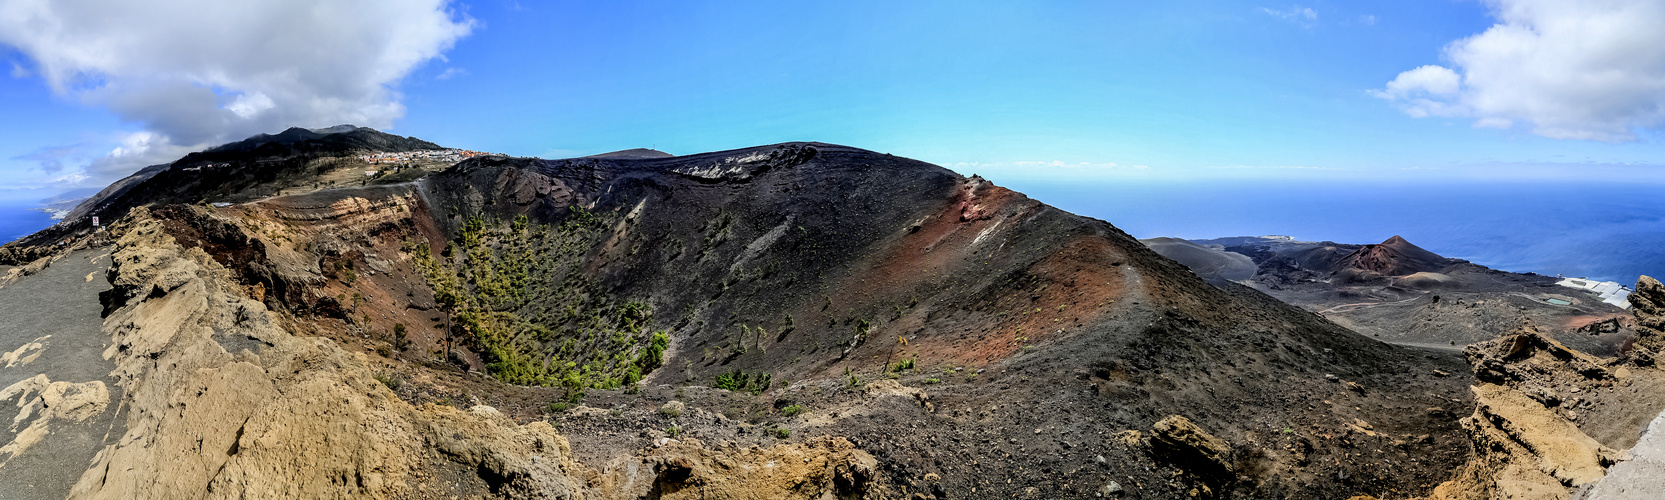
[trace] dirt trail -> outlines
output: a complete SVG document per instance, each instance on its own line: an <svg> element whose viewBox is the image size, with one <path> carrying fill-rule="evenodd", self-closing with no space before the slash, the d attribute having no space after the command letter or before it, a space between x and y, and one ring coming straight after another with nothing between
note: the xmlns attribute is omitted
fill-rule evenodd
<svg viewBox="0 0 1665 500"><path fill-rule="evenodd" d="M110 261L107 252L97 249L75 251L40 268L37 273L0 287L0 389L0 421L11 425L0 427L0 484L6 485L5 498L63 498L96 453L124 432L114 404L122 395L109 374L114 365L100 356L110 342L101 329L99 293L110 288L103 275Z"/></svg>

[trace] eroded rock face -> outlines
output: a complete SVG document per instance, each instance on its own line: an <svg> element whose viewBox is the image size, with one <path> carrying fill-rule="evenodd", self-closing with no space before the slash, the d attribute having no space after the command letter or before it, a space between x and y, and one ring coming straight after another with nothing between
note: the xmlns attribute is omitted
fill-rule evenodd
<svg viewBox="0 0 1665 500"><path fill-rule="evenodd" d="M105 354L114 359L128 431L117 444L105 448L72 491L75 498L282 497L294 498L476 496L492 495L511 498L638 498L659 484L681 484L682 497L782 498L863 497L872 485L874 459L841 439L828 438L765 450L711 452L692 441L621 459L633 465L599 473L573 460L569 443L544 421L520 425L490 407L478 406L466 411L432 404L418 409L401 400L373 376L362 354L346 352L327 339L295 337L278 327L263 304L241 294L227 270L199 249L184 249L141 209L122 229L111 272L116 308L104 324L114 343ZM689 472L679 483L655 473L649 481L639 471L669 471L667 464L685 464Z"/></svg>
<svg viewBox="0 0 1665 500"><path fill-rule="evenodd" d="M1658 357L1660 353L1665 352L1665 286L1650 276L1640 276L1636 286L1636 291L1629 296L1632 314L1636 321L1637 336L1633 347L1638 354L1637 358L1644 358L1651 362Z"/></svg>
<svg viewBox="0 0 1665 500"><path fill-rule="evenodd" d="M1528 325L1493 340L1472 345L1463 352L1474 368L1478 384L1472 387L1477 409L1461 422L1474 446L1475 453L1453 478L1436 488L1430 499L1534 498L1570 498L1579 488L1602 479L1610 467L1628 458L1628 452L1614 450L1630 446L1642 430L1629 423L1639 416L1650 418L1659 410L1647 411L1660 390L1658 370L1644 366L1628 366L1620 359L1598 358L1559 344Z"/></svg>
<svg viewBox="0 0 1665 500"><path fill-rule="evenodd" d="M1557 394L1558 389L1576 387L1585 390L1611 386L1616 378L1599 358L1573 350L1529 327L1523 327L1491 341L1475 344L1465 348L1464 354L1474 368L1476 378L1482 382L1510 386L1525 393L1547 406L1558 406L1562 397Z"/></svg>

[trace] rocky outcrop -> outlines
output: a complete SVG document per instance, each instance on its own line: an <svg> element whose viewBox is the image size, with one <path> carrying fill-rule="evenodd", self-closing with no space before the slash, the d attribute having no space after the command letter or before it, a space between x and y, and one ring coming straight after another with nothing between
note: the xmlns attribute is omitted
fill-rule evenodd
<svg viewBox="0 0 1665 500"><path fill-rule="evenodd" d="M361 354L344 351L328 339L296 337L281 329L263 304L241 294L230 273L199 248L183 249L159 222L141 208L124 226L112 260L113 309L104 326L114 342L105 354L114 360L128 432L102 451L72 491L76 498L274 497L335 498L351 496L398 498L493 495L514 498L637 498L658 484L684 484L683 495L660 494L664 498L723 496L715 488L724 488L728 497L784 498L861 497L873 486L873 458L840 440L831 439L735 455L710 452L692 442L624 458L616 471L596 472L574 461L568 442L544 421L519 425L490 407L410 406L377 380ZM689 472L677 483L670 464L682 464ZM755 473L790 457L793 466Z"/></svg>
<svg viewBox="0 0 1665 500"><path fill-rule="evenodd" d="M1482 384L1474 388L1477 404L1474 414L1461 422L1475 445L1476 455L1459 472L1456 479L1438 487L1430 498L1441 499L1531 498L1550 499L1570 498L1572 488L1600 479L1621 454L1603 446L1542 404L1511 388L1493 384Z"/></svg>
<svg viewBox="0 0 1665 500"><path fill-rule="evenodd" d="M1599 358L1568 348L1531 327L1523 327L1500 338L1466 347L1463 354L1474 368L1476 378L1481 382L1508 386L1524 392L1544 405L1553 407L1560 404L1566 391L1578 392L1613 386L1615 376Z"/></svg>
<svg viewBox="0 0 1665 500"><path fill-rule="evenodd" d="M1436 488L1430 498L1443 499L1522 498L1569 498L1605 476L1609 468L1629 457L1628 452L1614 450L1634 443L1642 429L1630 423L1658 412L1649 406L1659 393L1659 373L1653 368L1623 365L1619 360L1598 358L1564 346L1531 327L1526 325L1494 340L1470 346L1463 352L1475 370L1475 412L1461 422L1475 448L1475 454L1453 479Z"/></svg>
<svg viewBox="0 0 1665 500"><path fill-rule="evenodd" d="M1636 291L1628 297L1635 322L1636 336L1632 346L1632 352L1629 357L1641 363L1651 364L1665 352L1665 286L1651 276L1641 276L1636 285Z"/></svg>
<svg viewBox="0 0 1665 500"><path fill-rule="evenodd" d="M1230 444L1200 428L1183 416L1171 415L1152 425L1151 450L1160 458L1175 464L1188 471L1216 483L1228 481L1232 473Z"/></svg>

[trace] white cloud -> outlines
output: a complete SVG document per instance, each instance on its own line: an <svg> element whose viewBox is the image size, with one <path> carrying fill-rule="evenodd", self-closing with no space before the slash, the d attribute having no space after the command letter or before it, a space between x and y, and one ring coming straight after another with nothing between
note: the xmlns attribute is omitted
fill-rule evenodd
<svg viewBox="0 0 1665 500"><path fill-rule="evenodd" d="M466 76L468 73L465 69L453 67L448 67L441 73L434 78L437 80L447 80L454 77Z"/></svg>
<svg viewBox="0 0 1665 500"><path fill-rule="evenodd" d="M1414 117L1443 116L1452 116L1461 115L1466 112L1460 104L1454 104L1449 101L1458 95L1461 89L1461 78L1457 73L1446 67L1434 65L1425 65L1399 74L1396 78L1388 83L1383 90L1374 90L1368 91L1371 95L1401 103L1406 113Z"/></svg>
<svg viewBox="0 0 1665 500"><path fill-rule="evenodd" d="M31 72L16 61L10 61L11 67L10 76L15 79L21 79L26 78L31 75Z"/></svg>
<svg viewBox="0 0 1665 500"><path fill-rule="evenodd" d="M240 95L224 108L231 111L240 118L249 119L267 110L274 108L276 105L269 97L262 93L258 92Z"/></svg>
<svg viewBox="0 0 1665 500"><path fill-rule="evenodd" d="M1447 66L1424 66L1401 73L1383 89L1370 91L1371 95L1396 102L1412 117L1441 116L1474 119L1477 127L1506 128L1528 123L1533 133L1544 137L1618 142L1635 140L1637 129L1656 129L1665 124L1665 28L1665 3L1654 0L1613 0L1574 2L1551 0L1488 0L1497 23L1484 32L1452 42L1442 50Z"/></svg>
<svg viewBox="0 0 1665 500"><path fill-rule="evenodd" d="M1376 16L1372 15L1364 15L1360 17L1360 22L1368 26L1372 26L1376 24L1377 20Z"/></svg>
<svg viewBox="0 0 1665 500"><path fill-rule="evenodd" d="M124 144L104 160L149 158L161 151L196 148L294 126L317 127L346 123L386 128L405 113L397 87L401 80L421 64L438 57L475 27L474 21L449 9L449 0L253 0L230 2L203 0L168 0L141 2L118 0L0 0L0 41L32 59L35 72L57 93L109 110L123 120L141 125L151 135L141 150ZM14 64L13 76L25 70Z"/></svg>
<svg viewBox="0 0 1665 500"><path fill-rule="evenodd" d="M1314 9L1297 5L1293 5L1289 9L1281 10L1276 10L1263 7L1259 9L1267 14L1284 19L1291 20L1315 21L1318 17L1318 13Z"/></svg>

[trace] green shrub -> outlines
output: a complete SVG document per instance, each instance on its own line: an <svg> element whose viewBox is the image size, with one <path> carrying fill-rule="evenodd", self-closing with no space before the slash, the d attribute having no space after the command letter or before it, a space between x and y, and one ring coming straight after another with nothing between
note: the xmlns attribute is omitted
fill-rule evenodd
<svg viewBox="0 0 1665 500"><path fill-rule="evenodd" d="M783 428L773 428L768 430L769 433L779 439L786 439L790 436L791 430L787 428L781 427Z"/></svg>
<svg viewBox="0 0 1665 500"><path fill-rule="evenodd" d="M548 408L551 413L561 413L566 411L571 407L567 402L563 402L557 401L549 404Z"/></svg>
<svg viewBox="0 0 1665 500"><path fill-rule="evenodd" d="M749 374L741 370L737 369L733 371L718 374L715 381L714 387L731 391L746 392L755 395L760 394L768 389L772 382L770 373L755 373Z"/></svg>
<svg viewBox="0 0 1665 500"><path fill-rule="evenodd" d="M782 415L789 418L804 413L806 409L800 404L792 404L781 409Z"/></svg>

